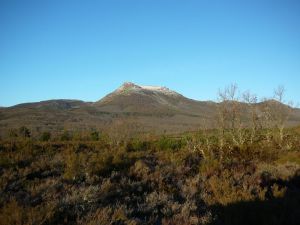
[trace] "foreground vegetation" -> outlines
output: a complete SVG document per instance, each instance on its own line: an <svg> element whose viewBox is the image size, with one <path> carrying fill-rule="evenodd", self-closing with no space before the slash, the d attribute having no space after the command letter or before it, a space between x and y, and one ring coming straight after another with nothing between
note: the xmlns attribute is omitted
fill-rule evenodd
<svg viewBox="0 0 300 225"><path fill-rule="evenodd" d="M0 147L0 224L6 225L21 224L186 224L298 224L300 220L300 140L299 129L290 129L286 131L284 139L279 142L275 135L270 139L265 137L270 131L262 130L256 134L254 143L249 130L244 130L247 137L242 145L235 145L229 130L225 130L224 141L221 148L218 130L202 131L177 137L165 136L147 136L129 139L117 142L105 135L94 131L84 140L74 140L65 133L56 139L45 133L39 139L30 137L30 132L22 127L13 139L2 141Z"/></svg>
<svg viewBox="0 0 300 225"><path fill-rule="evenodd" d="M146 134L141 132L133 133L132 129L121 129L108 133L93 130L82 133L64 130L60 133L40 132L38 136L32 136L31 131L25 127L12 130L0 140L0 225L35 225L76 224L80 225L133 224L191 225L193 224L220 225L266 225L299 224L300 218L300 128L285 128L292 109L282 102L283 89L279 88L276 92L277 99L256 103L256 97L248 93L243 93L244 102L235 96L237 88L233 85L220 93L220 101L214 130L203 127L200 131L175 136Z"/></svg>

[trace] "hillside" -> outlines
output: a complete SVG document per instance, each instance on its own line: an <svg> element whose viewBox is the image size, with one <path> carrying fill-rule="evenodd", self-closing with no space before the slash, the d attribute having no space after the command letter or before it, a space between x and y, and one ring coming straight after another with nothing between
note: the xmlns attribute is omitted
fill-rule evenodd
<svg viewBox="0 0 300 225"><path fill-rule="evenodd" d="M123 85L97 102L85 102L77 100L52 100L33 103L27 103L5 108L0 108L0 135L4 135L8 130L22 126L27 126L34 133L38 133L42 131L60 132L63 130L86 130L97 129L101 130L119 126L120 122L124 126L130 127L133 123L143 131L178 133L187 131L196 130L204 126L208 128L216 126L216 119L219 104L211 101L198 101L187 98L180 94L165 87L153 86L141 86L131 83L124 83ZM293 109L288 123L292 126L300 124L300 109ZM250 108L248 104L241 104L244 119L247 120ZM264 107L265 103L259 103L256 107L260 110Z"/></svg>

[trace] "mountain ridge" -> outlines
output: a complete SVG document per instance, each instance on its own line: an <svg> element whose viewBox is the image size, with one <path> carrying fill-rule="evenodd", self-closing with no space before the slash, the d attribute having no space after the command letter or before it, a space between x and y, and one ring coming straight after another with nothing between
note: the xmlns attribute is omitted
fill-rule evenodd
<svg viewBox="0 0 300 225"><path fill-rule="evenodd" d="M160 86L139 85L129 82L125 82L124 84L98 101L94 102L85 102L80 100L58 99L29 103L24 103L9 107L4 108L0 108L0 135L4 135L8 131L24 125L37 132L41 131L48 131L59 132L66 129L75 130L86 130L97 129L104 130L111 129L117 124L128 124L130 127L133 123L138 124L141 129L145 131L166 132L178 133L198 129L203 126L210 127L215 126L218 107L220 103L209 101L201 101L190 99L168 88ZM300 124L300 109L294 109L289 123L292 125ZM248 111L247 104L243 104L244 109ZM260 102L259 104L263 105L264 102Z"/></svg>

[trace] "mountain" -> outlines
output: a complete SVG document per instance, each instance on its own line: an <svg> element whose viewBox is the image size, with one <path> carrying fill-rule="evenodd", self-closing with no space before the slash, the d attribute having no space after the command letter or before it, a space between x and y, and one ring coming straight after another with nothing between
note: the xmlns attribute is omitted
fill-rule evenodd
<svg viewBox="0 0 300 225"><path fill-rule="evenodd" d="M115 112L136 112L149 114L156 113L167 113L173 110L173 106L176 100L182 98L182 96L175 92L163 87L147 86L139 86L135 84L131 83L124 83L122 86L99 101L95 103L95 106L104 111Z"/></svg>
<svg viewBox="0 0 300 225"><path fill-rule="evenodd" d="M209 106L211 107L216 104L205 102L201 102L189 99L176 92L169 89L165 87L155 86L139 86L135 84L131 83L124 83L122 86L99 101L94 104L103 111L114 112L126 112L155 115L174 115L178 114L197 115L201 115L201 112L204 112Z"/></svg>
<svg viewBox="0 0 300 225"><path fill-rule="evenodd" d="M176 92L165 87L155 86L141 86L133 83L127 82L113 92L96 102L85 102L77 100L52 100L33 103L27 103L5 108L0 108L0 136L7 134L10 129L17 128L24 125L30 128L34 134L43 131L60 132L65 129L72 130L89 130L93 129L108 130L112 132L123 130L128 130L132 128L142 131L165 132L170 132L175 133L199 129L201 127L205 126L209 128L214 126L218 107L218 103L207 101L198 101L187 98ZM290 119L289 124L293 125L300 124L300 109L293 109ZM243 104L243 111L246 115L249 105ZM259 108L263 108L267 102L258 104Z"/></svg>

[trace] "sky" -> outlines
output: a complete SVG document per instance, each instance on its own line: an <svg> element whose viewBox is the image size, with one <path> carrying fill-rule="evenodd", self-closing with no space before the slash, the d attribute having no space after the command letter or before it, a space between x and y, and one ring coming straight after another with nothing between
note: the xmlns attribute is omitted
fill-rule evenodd
<svg viewBox="0 0 300 225"><path fill-rule="evenodd" d="M152 85L165 86L190 98L198 100L216 100L218 89L235 82L242 90L250 90L260 97L271 97L274 89L279 85L284 85L286 90L286 99L300 103L300 0L294 0L142 0L43 0L0 0L0 106L9 106L26 102L33 102L51 99L77 99L87 101L97 101L127 80L142 85Z"/></svg>

